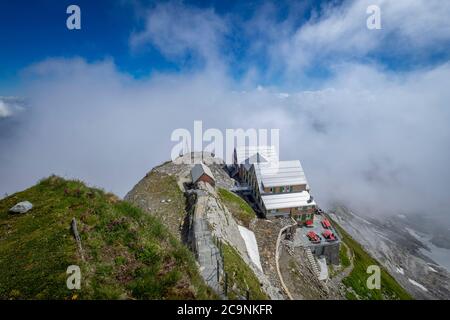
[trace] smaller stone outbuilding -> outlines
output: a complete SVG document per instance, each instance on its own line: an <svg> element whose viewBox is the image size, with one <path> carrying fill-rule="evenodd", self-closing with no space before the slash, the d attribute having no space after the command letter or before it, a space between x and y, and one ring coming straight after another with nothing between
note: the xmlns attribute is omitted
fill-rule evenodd
<svg viewBox="0 0 450 320"><path fill-rule="evenodd" d="M198 163L200 164L195 164L193 168L191 170L191 175L193 184L196 184L201 181L208 183L212 186L214 187L215 185L215 179L209 167L202 163Z"/></svg>

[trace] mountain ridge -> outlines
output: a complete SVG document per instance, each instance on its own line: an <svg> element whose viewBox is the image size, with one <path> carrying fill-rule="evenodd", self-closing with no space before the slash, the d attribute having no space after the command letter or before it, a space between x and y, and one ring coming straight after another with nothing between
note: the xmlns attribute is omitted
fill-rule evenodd
<svg viewBox="0 0 450 320"><path fill-rule="evenodd" d="M89 188L79 181L69 181L53 176L43 180L34 187L0 200L0 237L7 240L11 233L18 232L18 236L7 247L0 245L0 250L12 260L14 246L26 242L26 235L19 236L22 231L9 224L9 219L26 219L31 227L35 215L59 213L46 227L58 226L59 237L71 243L69 263L81 264L83 273L87 274L87 290L76 294L77 298L94 299L102 298L151 299L181 298L186 299L218 298L243 299L287 299L291 297L298 299L410 299L395 282L391 280L383 294L373 294L361 288L361 278L365 273L365 268L355 279L351 270L362 270L356 252L362 249L347 241L340 253L341 266L328 266L331 278L326 282L319 281L306 259L306 251L292 249L287 242L278 240L281 229L293 222L278 219L272 221L258 218L251 206L246 200L230 192L236 182L230 177L222 160L197 154L210 168L216 178L217 190L205 184L196 191L189 190L191 165L183 163L183 159L167 162L155 167L138 182L122 201L113 195L94 188ZM58 280L51 280L47 287L43 284L43 294L35 291L23 292L17 289L11 281L14 277L5 262L0 268L10 280L0 287L0 296L8 298L46 298L71 299L75 294L65 288L65 270L61 267L55 269ZM218 281L202 276L205 266L194 249L195 241L192 232L195 214L198 222L206 223L206 235L218 250L222 262L217 261ZM77 253L75 243L70 231L70 220L74 216L79 223L82 242L87 252L88 262L94 255L98 259L84 265ZM239 231L243 226L255 234L262 266L257 266L249 255L248 248ZM9 207L22 200L29 200L37 205L30 213L17 217L7 214ZM28 277L27 264L39 264L32 258L23 260L16 271L24 279ZM48 257L54 245L46 247L42 231L38 242L43 243L36 252ZM105 250L110 256L92 253L93 248L98 251L99 242L108 248L113 244L112 248ZM156 234L145 235L142 225L148 225ZM201 197L205 208L199 212L197 201ZM129 270L137 260L142 270ZM56 281L61 287L53 293L52 288ZM44 272L41 277L52 279L52 275ZM168 274L168 281L155 280ZM279 242L279 258L275 255L277 242ZM161 270L156 273L153 258ZM278 259L281 263L279 270L276 266ZM39 231L39 226L35 226L33 232ZM30 253L26 251L21 255L25 257ZM223 292L224 281L228 289ZM162 233L168 237L161 240ZM153 240L146 242L146 236ZM281 285L284 279L286 287Z"/></svg>

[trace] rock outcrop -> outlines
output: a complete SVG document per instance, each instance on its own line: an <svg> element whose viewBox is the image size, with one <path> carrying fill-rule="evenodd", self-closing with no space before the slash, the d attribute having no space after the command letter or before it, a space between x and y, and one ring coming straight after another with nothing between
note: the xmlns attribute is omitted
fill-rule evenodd
<svg viewBox="0 0 450 320"><path fill-rule="evenodd" d="M25 201L18 203L15 205L10 209L9 210L10 213L15 214L23 214L31 210L33 207L32 203L28 201Z"/></svg>
<svg viewBox="0 0 450 320"><path fill-rule="evenodd" d="M190 220L188 216L194 212L188 208L192 206L189 194L196 193L196 201L204 211L200 215L205 221L210 229L212 237L233 247L239 254L243 260L250 268L258 279L265 293L272 299L283 299L280 288L272 284L269 278L253 263L248 254L245 242L241 235L236 221L228 209L222 202L214 187L204 182L199 183L196 190L192 190L190 171L194 164L201 161L211 169L215 178L216 187L230 190L235 184L234 179L230 178L226 170L226 166L222 159L215 158L207 153L191 153L178 158L174 161L168 161L153 169L126 195L125 199L135 204L151 214L159 216L164 223L168 224L169 229L183 239L183 231ZM178 186L180 192L185 194L185 208L179 213L181 200L173 195L171 199L167 199L168 190L161 191L168 186L163 185L168 179L172 178ZM191 221L192 226L196 225ZM169 187L174 188L173 184Z"/></svg>

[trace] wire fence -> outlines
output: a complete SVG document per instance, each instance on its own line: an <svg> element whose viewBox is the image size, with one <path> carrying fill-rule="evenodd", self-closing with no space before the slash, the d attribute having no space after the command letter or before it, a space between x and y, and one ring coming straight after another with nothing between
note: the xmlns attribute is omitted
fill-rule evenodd
<svg viewBox="0 0 450 320"><path fill-rule="evenodd" d="M216 261L217 261L217 278L218 282L222 284L222 293L224 298L228 298L231 289L229 282L229 275L225 267L226 262L223 251L223 242L218 238L213 236L213 241L219 252L219 256ZM241 296L241 299L250 300L250 290L246 290L245 296ZM242 295L238 293L237 295Z"/></svg>

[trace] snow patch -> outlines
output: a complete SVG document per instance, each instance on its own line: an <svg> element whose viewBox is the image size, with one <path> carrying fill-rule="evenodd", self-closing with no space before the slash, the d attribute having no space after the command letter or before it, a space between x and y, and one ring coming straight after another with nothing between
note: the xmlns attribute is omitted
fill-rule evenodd
<svg viewBox="0 0 450 320"><path fill-rule="evenodd" d="M322 258L317 259L318 265L320 268L319 280L327 280L328 278L328 269L325 257L320 257Z"/></svg>
<svg viewBox="0 0 450 320"><path fill-rule="evenodd" d="M422 238L424 237L419 234L419 233L412 229L407 227L405 227L405 230L413 237L417 240L421 242L425 239Z"/></svg>
<svg viewBox="0 0 450 320"><path fill-rule="evenodd" d="M431 236L429 235L418 232L409 228L405 228L409 233L424 245L427 247L425 248L420 248L420 252L433 260L443 267L450 271L450 250L443 248L437 247L431 240Z"/></svg>
<svg viewBox="0 0 450 320"><path fill-rule="evenodd" d="M419 283L409 278L408 277L408 281L412 284L418 287L422 290L426 292L428 292L428 289Z"/></svg>
<svg viewBox="0 0 450 320"><path fill-rule="evenodd" d="M242 226L238 226L241 235L244 240L249 256L251 260L259 269L259 270L263 271L261 265L258 247L256 240L256 238L253 232Z"/></svg>
<svg viewBox="0 0 450 320"><path fill-rule="evenodd" d="M404 275L404 269L400 267L396 267L397 274L398 273Z"/></svg>
<svg viewBox="0 0 450 320"><path fill-rule="evenodd" d="M354 217L359 220L368 225L373 225L373 223L362 217L353 213L352 211L351 213L353 216Z"/></svg>

